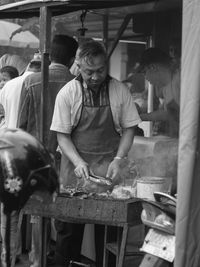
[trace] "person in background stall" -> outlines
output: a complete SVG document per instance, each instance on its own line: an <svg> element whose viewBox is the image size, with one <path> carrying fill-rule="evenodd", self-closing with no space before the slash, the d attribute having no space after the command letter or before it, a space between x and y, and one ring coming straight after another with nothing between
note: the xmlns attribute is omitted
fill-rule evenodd
<svg viewBox="0 0 200 267"><path fill-rule="evenodd" d="M3 127L12 128L16 128L17 126L18 110L21 92L23 82L26 77L34 72L37 72L41 70L41 59L33 58L30 62L26 68L25 72L21 75L7 82L4 86L0 92L0 103L3 107L5 114L5 119ZM3 212L3 204L1 204L1 228L2 244L1 261L2 267L6 267L6 261L5 263L6 256L5 237L6 221L6 217ZM19 215L17 211L13 211L11 218L11 257L13 257L15 250L15 246L16 242L18 217ZM19 244L17 245L18 247L17 256L17 260L19 260L21 252L21 240L18 240Z"/></svg>
<svg viewBox="0 0 200 267"><path fill-rule="evenodd" d="M136 69L139 63L137 61L125 80L123 80L123 82L129 89L132 96L134 102L136 106L138 113L140 113L145 110L146 110L147 106L146 94L145 81L143 75L137 72ZM138 126L136 126L135 129L135 135L138 136L144 136L144 131Z"/></svg>
<svg viewBox="0 0 200 267"><path fill-rule="evenodd" d="M37 59L33 58L28 65L24 73L21 75L7 82L4 86L0 92L0 104L2 104L4 108L5 112L5 127L12 128L16 128L17 124L18 115L18 111L21 93L23 83L26 77L35 72L39 72L41 69L41 59Z"/></svg>
<svg viewBox="0 0 200 267"><path fill-rule="evenodd" d="M140 64L137 71L143 73L145 77L155 88L156 96L162 99L163 105L163 109L158 109L152 112L148 113L141 113L140 116L143 121L163 121L168 122L169 126L168 132L166 134L172 137L177 138L179 133L179 120L180 98L180 71L178 67L174 65L172 60L169 55L158 48L150 48L145 50L141 58Z"/></svg>
<svg viewBox="0 0 200 267"><path fill-rule="evenodd" d="M18 70L15 67L11 66L5 66L1 68L0 71L0 89L2 89L6 82L8 82L10 80L19 76Z"/></svg>
<svg viewBox="0 0 200 267"><path fill-rule="evenodd" d="M0 69L0 91L6 83L7 82L10 80L19 76L18 70L15 67L11 66L5 66ZM2 105L0 103L0 128L2 128L4 126L5 122L4 113L4 109Z"/></svg>
<svg viewBox="0 0 200 267"><path fill-rule="evenodd" d="M60 176L60 181L61 187L71 186L76 188L77 182L83 183L88 180L91 169L96 174L109 178L115 183L118 178L120 170L120 163L127 154L132 144L134 136L134 127L141 121L130 93L128 89L124 84L109 76L107 72L107 65L106 52L104 46L99 42L92 40L83 42L79 46L76 61L80 75L65 85L57 95L51 127L50 129L57 133L57 138L62 154ZM56 221L57 236L56 245L56 266L68 266L71 259L80 262L81 246L84 228L84 224L74 224ZM96 267L103 267L103 262L104 226L95 224Z"/></svg>
<svg viewBox="0 0 200 267"><path fill-rule="evenodd" d="M68 82L75 77L75 76L70 73L70 68L74 61L75 55L78 45L77 41L70 36L64 35L55 35L52 40L50 56L49 74L48 85L48 91L45 97L44 104L46 107L44 115L45 116L43 132L43 139L40 127L41 123L41 104L42 80L41 73L33 74L26 79L22 90L21 97L18 120L18 127L26 131L41 140L45 146L55 157L58 167L58 173L59 171L59 157L60 153L56 151L58 146L57 141L56 134L50 131L50 126L52 118L54 105L56 96L60 89ZM30 255L30 260L32 263L31 267L39 267L39 260L40 248L39 237L41 232L39 224L39 218L36 216L32 216L31 220L32 224L32 249ZM54 259L48 255L47 260L47 265L52 264Z"/></svg>

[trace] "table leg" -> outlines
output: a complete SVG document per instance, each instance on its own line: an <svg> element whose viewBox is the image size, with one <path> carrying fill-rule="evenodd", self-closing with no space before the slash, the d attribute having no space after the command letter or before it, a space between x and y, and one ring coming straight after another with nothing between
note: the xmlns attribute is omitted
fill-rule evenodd
<svg viewBox="0 0 200 267"><path fill-rule="evenodd" d="M43 218L40 219L41 231L41 245L40 262L40 267L46 267L46 263L47 247L47 228L48 218L41 217Z"/></svg>
<svg viewBox="0 0 200 267"><path fill-rule="evenodd" d="M21 229L22 222L23 218L23 214L22 210L19 214L19 217L17 227L16 241L15 244L15 250L14 254L12 258L11 267L14 267L15 265L16 258L18 246L18 240L20 239Z"/></svg>
<svg viewBox="0 0 200 267"><path fill-rule="evenodd" d="M122 233L122 228L121 227L117 227L117 245L116 250L117 248L116 255L116 267L118 267L119 256L120 252L121 243Z"/></svg>
<svg viewBox="0 0 200 267"><path fill-rule="evenodd" d="M126 223L123 227L122 235L121 239L121 243L120 247L119 256L117 263L117 267L123 267L124 260L126 249L127 238L129 226Z"/></svg>
<svg viewBox="0 0 200 267"><path fill-rule="evenodd" d="M108 267L108 251L106 247L106 245L108 241L108 226L105 226L104 241L104 245L103 260L103 267Z"/></svg>

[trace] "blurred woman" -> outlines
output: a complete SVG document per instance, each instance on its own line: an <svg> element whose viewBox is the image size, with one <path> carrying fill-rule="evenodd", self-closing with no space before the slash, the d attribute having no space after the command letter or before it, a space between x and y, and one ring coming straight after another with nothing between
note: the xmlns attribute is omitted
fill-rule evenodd
<svg viewBox="0 0 200 267"><path fill-rule="evenodd" d="M0 71L0 89L2 89L5 83L10 80L14 78L19 76L18 70L15 67L11 66L5 66L1 68Z"/></svg>
<svg viewBox="0 0 200 267"><path fill-rule="evenodd" d="M15 67L11 66L5 66L0 69L0 91L6 83L10 80L19 76L18 70ZM1 103L0 106L0 128L2 128L3 127L5 122L4 117L4 109Z"/></svg>

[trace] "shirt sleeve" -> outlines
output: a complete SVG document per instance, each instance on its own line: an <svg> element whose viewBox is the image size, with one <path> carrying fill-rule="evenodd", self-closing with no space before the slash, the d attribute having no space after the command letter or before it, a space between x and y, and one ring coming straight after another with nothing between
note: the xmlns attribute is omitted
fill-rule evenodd
<svg viewBox="0 0 200 267"><path fill-rule="evenodd" d="M50 126L50 130L62 133L65 133L70 134L72 130L71 115L71 106L70 95L66 87L63 87L57 95L55 103L54 110L51 127Z"/></svg>
<svg viewBox="0 0 200 267"><path fill-rule="evenodd" d="M129 90L125 85L122 92L123 101L122 99L122 117L121 124L122 128L129 128L138 125L141 121L136 106Z"/></svg>
<svg viewBox="0 0 200 267"><path fill-rule="evenodd" d="M20 99L18 112L17 127L22 129L26 131L27 131L28 118L30 102L29 90L26 87L25 89L25 84L23 84Z"/></svg>
<svg viewBox="0 0 200 267"><path fill-rule="evenodd" d="M174 98L175 102L179 105L180 105L180 72L177 72L174 78L173 90Z"/></svg>
<svg viewBox="0 0 200 267"><path fill-rule="evenodd" d="M0 105L1 103L4 107L5 103L5 89L7 86L6 85L6 83L0 91Z"/></svg>

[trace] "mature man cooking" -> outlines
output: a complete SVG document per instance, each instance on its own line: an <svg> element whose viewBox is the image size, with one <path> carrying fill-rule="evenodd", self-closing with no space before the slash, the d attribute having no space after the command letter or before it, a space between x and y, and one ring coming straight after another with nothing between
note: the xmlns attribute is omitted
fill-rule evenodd
<svg viewBox="0 0 200 267"><path fill-rule="evenodd" d="M52 122L51 130L56 131L59 145L62 152L60 179L62 186L76 186L78 181L83 184L88 180L90 172L113 179L113 184L119 178L120 170L120 162L127 154L132 144L134 135L134 127L141 121L129 91L124 84L109 76L107 72L106 52L101 43L93 40L89 40L81 43L77 51L76 62L79 68L80 75L65 85L57 95ZM80 261L80 254L84 225L57 222L56 263L60 266L68 266L70 260ZM96 252L96 267L102 266L104 226L95 225L95 234Z"/></svg>

